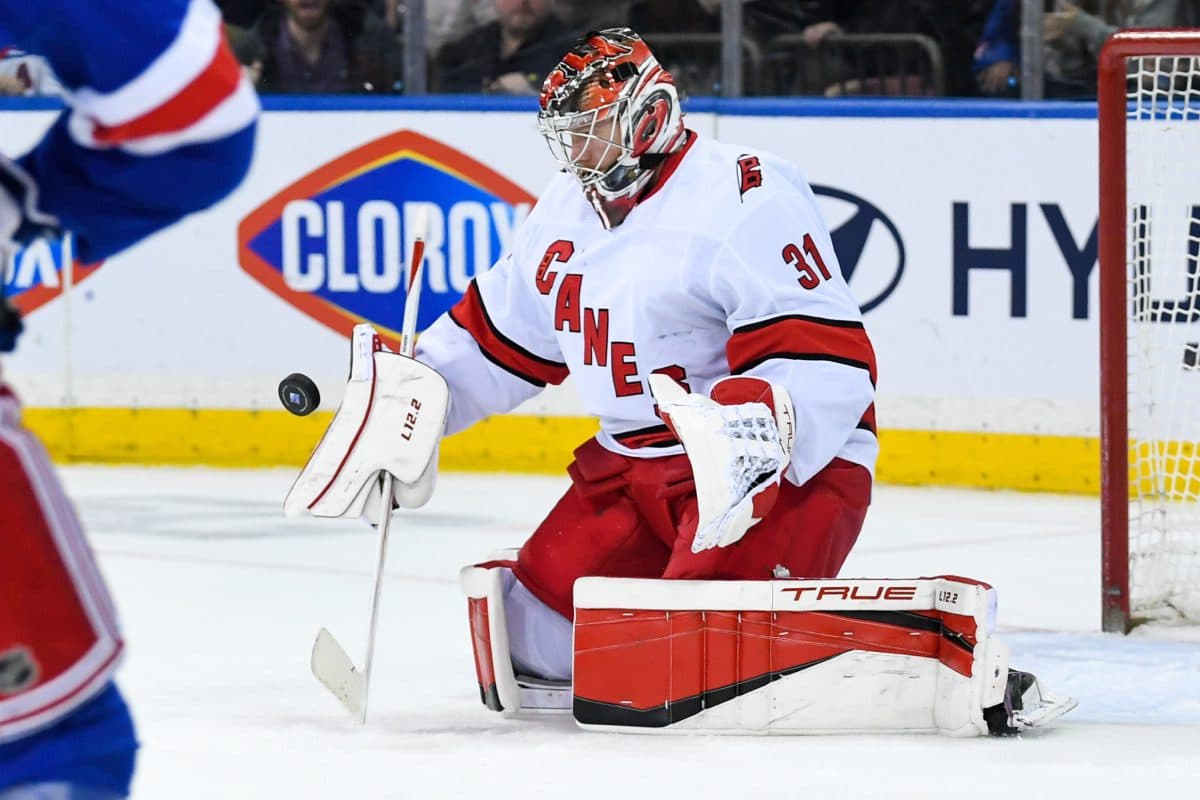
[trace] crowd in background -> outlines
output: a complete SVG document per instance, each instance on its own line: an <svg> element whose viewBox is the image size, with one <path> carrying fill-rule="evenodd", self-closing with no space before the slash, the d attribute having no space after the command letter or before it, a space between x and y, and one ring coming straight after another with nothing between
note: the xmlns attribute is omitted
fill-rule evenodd
<svg viewBox="0 0 1200 800"><path fill-rule="evenodd" d="M742 94L750 95L1019 97L1021 0L743 0ZM434 93L536 94L544 76L581 32L626 24L644 36L687 94L721 95L721 0L424 0L427 90ZM218 0L235 53L261 93L405 93L404 48L405 3L401 0ZM1119 28L1192 27L1200 24L1200 0L1044 0L1045 96L1083 99L1095 95L1097 55L1105 39ZM0 95L54 94L61 90L38 56L3 47L0 41Z"/></svg>

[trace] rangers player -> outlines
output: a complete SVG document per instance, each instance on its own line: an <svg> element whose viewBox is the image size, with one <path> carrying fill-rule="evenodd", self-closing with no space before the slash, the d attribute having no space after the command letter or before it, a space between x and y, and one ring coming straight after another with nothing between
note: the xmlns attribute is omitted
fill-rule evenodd
<svg viewBox="0 0 1200 800"><path fill-rule="evenodd" d="M164 227L221 199L239 183L251 159L259 103L225 43L220 14L210 0L129 0L111 5L51 0L0 0L0 29L22 49L45 56L68 91L69 106L30 152L14 162L0 157L0 247L69 229L75 236L75 251L85 264L106 258ZM128 795L137 744L129 713L111 678L124 649L112 604L74 512L38 440L22 425L18 398L0 374L0 582L4 597L0 607L0 797L104 800ZM0 352L12 351L22 327L20 317L0 292Z"/></svg>

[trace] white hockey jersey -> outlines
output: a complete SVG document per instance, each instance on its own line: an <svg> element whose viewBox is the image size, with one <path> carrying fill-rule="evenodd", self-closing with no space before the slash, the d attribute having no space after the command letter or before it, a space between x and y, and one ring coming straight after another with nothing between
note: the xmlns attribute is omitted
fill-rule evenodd
<svg viewBox="0 0 1200 800"><path fill-rule="evenodd" d="M473 281L463 299L419 338L416 357L443 373L450 386L451 410L446 433L454 433L491 414L504 412L570 374L588 412L601 420L600 444L620 454L645 458L683 452L659 417L646 380L651 373L664 372L695 392L707 393L717 379L733 374L752 375L786 385L795 405L798 432L787 479L801 485L837 456L873 471L878 450L874 414L875 357L856 302L850 294L810 187L794 166L771 154L707 140L690 131L687 145L663 165L663 178L618 227L606 231L573 176L563 173L553 181L516 234L511 252Z"/></svg>

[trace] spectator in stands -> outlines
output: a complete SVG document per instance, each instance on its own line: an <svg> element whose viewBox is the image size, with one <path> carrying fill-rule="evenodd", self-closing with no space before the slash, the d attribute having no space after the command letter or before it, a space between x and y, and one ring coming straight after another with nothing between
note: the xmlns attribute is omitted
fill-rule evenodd
<svg viewBox="0 0 1200 800"><path fill-rule="evenodd" d="M856 6L845 28L856 33L909 34L924 36L934 43L941 65L926 58L916 46L894 50L887 55L888 45L881 43L871 57L879 64L886 64L890 57L898 62L892 77L901 88L900 94L933 94L935 78L941 77L944 94L955 96L971 95L977 93L969 74L973 52L988 12L988 0L896 0L886 3L860 1L851 5ZM932 71L940 67L941 75L936 77Z"/></svg>
<svg viewBox="0 0 1200 800"><path fill-rule="evenodd" d="M719 0L637 0L629 9L627 25L639 32L666 33L719 32L721 28L720 5Z"/></svg>
<svg viewBox="0 0 1200 800"><path fill-rule="evenodd" d="M401 29L405 5L402 0L367 0L367 6L377 17L383 21L388 29L392 31L397 31ZM427 12L431 3L427 1L426 6Z"/></svg>
<svg viewBox="0 0 1200 800"><path fill-rule="evenodd" d="M831 0L750 0L744 5L743 20L745 31L767 50L764 64L765 72L760 81L759 91L769 94L794 95L821 94L829 84L844 78L845 67L837 50L819 47L827 37L844 33L857 3ZM775 40L780 36L790 37L784 44Z"/></svg>
<svg viewBox="0 0 1200 800"><path fill-rule="evenodd" d="M797 0L752 0L745 5L745 29L767 48L768 90L780 93L927 95L934 93L942 82L946 94L975 94L970 72L972 54L991 0ZM845 34L913 34L909 41L891 42L877 41L837 42L836 37ZM937 45L932 55L923 41ZM787 33L786 44L775 38Z"/></svg>
<svg viewBox="0 0 1200 800"><path fill-rule="evenodd" d="M277 4L267 8L248 31L235 42L234 50L261 93L342 93L392 92L400 90L403 71L400 46L382 21L361 3L332 0L277 0Z"/></svg>
<svg viewBox="0 0 1200 800"><path fill-rule="evenodd" d="M426 22L426 38L427 52L432 55L437 53L446 44L461 38L473 30L494 21L496 17L493 0L425 0Z"/></svg>
<svg viewBox="0 0 1200 800"><path fill-rule="evenodd" d="M475 28L494 20L495 14L492 0L424 0L426 54L432 56L445 44L461 37ZM404 0L367 0L369 8L398 36L402 36L408 5Z"/></svg>
<svg viewBox="0 0 1200 800"><path fill-rule="evenodd" d="M815 46L828 35L843 33L858 5L854 0L839 2L831 0L746 0L743 19L745 29L765 44L770 38L782 34L802 34L806 46Z"/></svg>
<svg viewBox="0 0 1200 800"><path fill-rule="evenodd" d="M476 28L465 36L443 47L437 54L430 77L435 91L446 93L487 93L517 95L536 95L546 74L581 32L573 30L551 13L550 0L495 0L496 21Z"/></svg>
<svg viewBox="0 0 1200 800"><path fill-rule="evenodd" d="M607 0L600 2L593 0L554 0L554 13L573 30L581 34L589 30L600 30L611 27L630 27L630 8L633 0ZM670 4L669 0L650 0L656 4L661 3ZM719 3L721 0L708 0Z"/></svg>
<svg viewBox="0 0 1200 800"><path fill-rule="evenodd" d="M1057 0L1054 10L1045 13L1042 21L1045 50L1044 93L1046 97L1071 98L1089 98L1095 96L1099 52L1109 36L1121 28L1191 27L1200 22L1200 11L1196 0L1084 0L1077 5L1066 0ZM1020 0L996 0L975 53L974 72L982 93L998 96L1018 96Z"/></svg>
<svg viewBox="0 0 1200 800"><path fill-rule="evenodd" d="M673 75L677 88L682 94L719 95L721 71L721 43L718 35L721 29L720 0L639 0L630 6L625 24L642 34L662 66Z"/></svg>

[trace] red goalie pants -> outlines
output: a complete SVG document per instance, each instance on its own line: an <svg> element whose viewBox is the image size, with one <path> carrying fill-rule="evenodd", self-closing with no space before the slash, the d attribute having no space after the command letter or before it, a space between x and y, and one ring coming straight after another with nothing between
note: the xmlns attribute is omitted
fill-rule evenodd
<svg viewBox="0 0 1200 800"><path fill-rule="evenodd" d="M575 451L575 460L568 470L573 484L520 550L515 575L536 597L569 619L573 616L572 588L575 580L582 576L690 579L767 580L780 566L793 578L835 578L860 533L870 499L872 478L864 467L837 458L801 487L783 480L776 504L767 516L732 546L692 553L691 545L698 521L698 507L690 463L685 455L646 459L629 458L607 451L593 438Z"/></svg>

